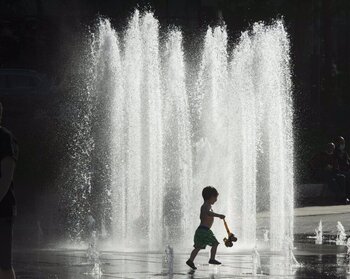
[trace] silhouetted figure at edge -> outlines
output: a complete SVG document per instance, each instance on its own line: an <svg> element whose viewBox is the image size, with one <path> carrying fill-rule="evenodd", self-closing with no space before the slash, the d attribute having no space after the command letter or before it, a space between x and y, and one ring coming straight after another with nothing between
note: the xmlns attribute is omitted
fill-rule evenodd
<svg viewBox="0 0 350 279"><path fill-rule="evenodd" d="M12 243L13 221L15 214L16 216L15 199L13 190L13 176L17 159L18 159L18 146L16 140L10 131L0 125L0 275L0 279L11 279L16 278L12 265ZM3 108L0 102L0 123L1 125L1 121Z"/></svg>
<svg viewBox="0 0 350 279"><path fill-rule="evenodd" d="M325 150L317 154L311 159L310 164L311 169L313 173L314 178L319 182L326 183L331 191L335 193L337 202L344 203L346 202L346 187L345 176L339 172L339 165L334 153L335 149L334 143L328 143L325 148Z"/></svg>
<svg viewBox="0 0 350 279"><path fill-rule="evenodd" d="M334 153L337 160L337 162L339 166L339 173L346 176L346 184L347 198L350 198L350 158L345 148L346 148L345 139L341 136L339 136L336 141L336 146L335 151Z"/></svg>

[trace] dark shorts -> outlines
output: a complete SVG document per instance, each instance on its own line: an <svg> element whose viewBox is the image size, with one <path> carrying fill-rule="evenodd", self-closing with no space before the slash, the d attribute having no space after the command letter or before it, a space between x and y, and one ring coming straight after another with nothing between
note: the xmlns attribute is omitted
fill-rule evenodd
<svg viewBox="0 0 350 279"><path fill-rule="evenodd" d="M194 240L194 247L198 249L205 249L207 245L212 246L216 246L220 243L218 241L211 230L208 228L203 226L199 226L196 231L195 233Z"/></svg>
<svg viewBox="0 0 350 279"><path fill-rule="evenodd" d="M7 270L12 268L12 240L13 222L12 218L0 218L0 268L4 270Z"/></svg>

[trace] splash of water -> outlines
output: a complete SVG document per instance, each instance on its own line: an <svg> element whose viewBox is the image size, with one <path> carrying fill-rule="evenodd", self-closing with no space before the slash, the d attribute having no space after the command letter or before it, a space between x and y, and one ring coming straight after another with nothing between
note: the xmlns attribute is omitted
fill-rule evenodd
<svg viewBox="0 0 350 279"><path fill-rule="evenodd" d="M257 247L256 245L252 251L252 274L255 276L262 273L261 264L260 254L259 253L257 249Z"/></svg>
<svg viewBox="0 0 350 279"><path fill-rule="evenodd" d="M316 228L315 231L316 235L315 244L322 245L323 243L323 231L322 220L320 220L317 230Z"/></svg>
<svg viewBox="0 0 350 279"><path fill-rule="evenodd" d="M265 229L264 232L264 242L269 242L269 230Z"/></svg>
<svg viewBox="0 0 350 279"><path fill-rule="evenodd" d="M293 110L291 94L288 36L280 20L272 25L255 24L251 32L244 32L236 46L229 53L228 36L225 26L209 28L205 34L203 46L197 49L199 56L196 78L188 74L190 65L185 63L186 52L183 48L182 34L177 28L167 32L164 40L160 40L159 24L152 13L135 11L123 33L118 34L107 20L101 20L94 35L94 53L92 67L95 103L106 97L104 122L108 141L104 141L108 152L105 166L109 184L102 187L102 194L108 201L111 212L105 209L103 217L110 228L111 239L125 246L114 249L124 249L133 246L138 249L159 250L166 243L189 245L195 228L198 224L198 212L201 201L201 191L204 186L212 184L219 190L219 201L214 210L225 214L243 245L255 243L257 226L256 217L258 207L262 204L270 213L270 244L272 250L282 250L285 234L293 239ZM218 232L224 234L224 228L219 227Z"/></svg>
<svg viewBox="0 0 350 279"><path fill-rule="evenodd" d="M344 227L339 220L337 223L337 230L336 245L346 245L346 235Z"/></svg>

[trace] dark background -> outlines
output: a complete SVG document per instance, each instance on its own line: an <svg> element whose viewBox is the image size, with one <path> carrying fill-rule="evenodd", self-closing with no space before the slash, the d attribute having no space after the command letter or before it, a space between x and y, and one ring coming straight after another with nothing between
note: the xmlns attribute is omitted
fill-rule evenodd
<svg viewBox="0 0 350 279"><path fill-rule="evenodd" d="M63 85L66 79L68 63L88 26L93 26L99 14L109 18L117 29L125 25L128 18L136 7L154 11L162 26L178 25L184 32L185 44L192 46L203 37L206 26L218 24L220 13L227 26L231 43L235 43L242 32L250 28L254 22L261 21L268 23L283 16L287 30L290 35L295 109L296 167L296 184L308 182L307 162L313 154L321 149L324 144L342 134L347 140L350 136L350 96L348 89L350 82L349 68L350 64L350 1L346 0L210 0L156 0L152 1L84 0L0 0L0 68L30 69L45 75L50 85L46 88L50 92L39 97L21 96L14 99L8 96L0 96L0 100L4 103L4 125L14 132L18 139L21 153L16 174L16 191L19 202L19 210L26 219L20 221L28 224L28 229L33 227L33 234L43 229L37 216L42 216L43 204L54 202L45 198L50 194L57 193L57 180L62 179L60 171L65 158L62 154L65 147L64 123L60 119L60 110L69 93ZM60 216L59 212L45 212L52 219L44 221L55 223Z"/></svg>

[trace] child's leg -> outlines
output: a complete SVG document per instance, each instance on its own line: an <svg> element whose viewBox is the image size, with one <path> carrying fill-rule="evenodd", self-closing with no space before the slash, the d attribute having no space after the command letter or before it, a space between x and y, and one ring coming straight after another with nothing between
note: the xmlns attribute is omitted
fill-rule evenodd
<svg viewBox="0 0 350 279"><path fill-rule="evenodd" d="M191 261L193 262L195 258L200 250L199 248L195 248L191 253L190 258Z"/></svg>
<svg viewBox="0 0 350 279"><path fill-rule="evenodd" d="M217 250L218 244L214 244L216 245L213 245L211 249L211 253L210 260L215 260L215 258Z"/></svg>

